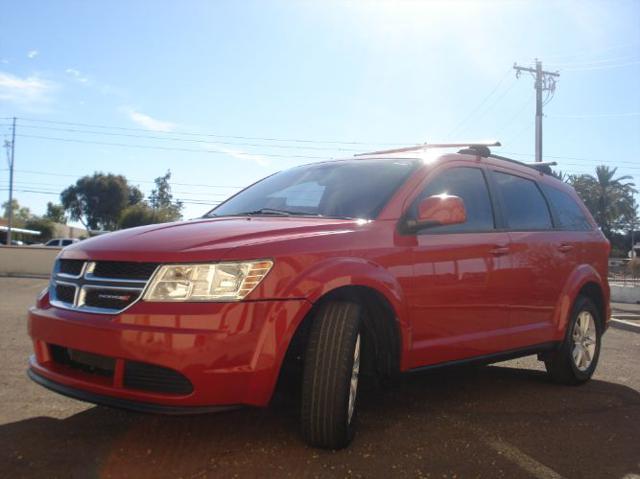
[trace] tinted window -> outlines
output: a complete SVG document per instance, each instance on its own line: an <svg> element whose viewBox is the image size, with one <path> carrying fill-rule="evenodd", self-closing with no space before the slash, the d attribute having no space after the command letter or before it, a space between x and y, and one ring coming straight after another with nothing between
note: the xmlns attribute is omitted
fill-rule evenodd
<svg viewBox="0 0 640 479"><path fill-rule="evenodd" d="M557 216L559 225L562 229L584 231L592 229L592 226L581 208L573 197L565 192L550 186L542 184L542 188L547 196Z"/></svg>
<svg viewBox="0 0 640 479"><path fill-rule="evenodd" d="M72 244L72 240L62 240L62 246L67 246L71 244Z"/></svg>
<svg viewBox="0 0 640 479"><path fill-rule="evenodd" d="M250 214L275 214L274 210L281 210L297 215L361 218L371 219L376 217L395 191L408 177L418 165L418 161L408 160L355 160L322 163L298 167L277 173L249 187L211 211L207 216L234 216ZM259 212L264 209L271 211Z"/></svg>
<svg viewBox="0 0 640 479"><path fill-rule="evenodd" d="M531 230L552 229L552 224L550 214L547 204L542 194L534 181L505 173L495 172L495 178L502 197L502 205L507 223L509 228L515 230Z"/></svg>
<svg viewBox="0 0 640 479"><path fill-rule="evenodd" d="M51 241L47 242L45 246L58 246L58 244L59 240L49 240Z"/></svg>
<svg viewBox="0 0 640 479"><path fill-rule="evenodd" d="M435 195L446 194L458 196L463 199L467 215L467 222L460 224L435 227L429 228L428 232L450 232L483 231L494 229L494 216L485 178L481 170L476 168L461 167L446 170L431 180L420 196L419 200ZM413 205L411 214L415 217L417 210L417 202Z"/></svg>

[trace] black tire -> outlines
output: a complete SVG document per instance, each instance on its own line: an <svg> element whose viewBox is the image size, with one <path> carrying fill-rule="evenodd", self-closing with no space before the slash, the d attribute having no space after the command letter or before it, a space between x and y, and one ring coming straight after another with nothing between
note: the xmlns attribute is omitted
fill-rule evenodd
<svg viewBox="0 0 640 479"><path fill-rule="evenodd" d="M570 319L567 325L564 341L557 351L551 354L549 358L545 360L545 365L548 373L554 382L561 384L574 385L582 384L591 378L597 366L601 347L602 327L602 323L599 311L592 301L588 298L584 296L579 296L576 300L572 309ZM590 365L583 371L577 366L573 356L574 342L573 334L579 317L582 312L586 312L592 315L595 323L595 350Z"/></svg>
<svg viewBox="0 0 640 479"><path fill-rule="evenodd" d="M302 434L307 443L316 447L328 449L339 449L347 446L354 437L356 426L357 410L355 406L349 418L349 400L355 348L357 343L362 352L360 331L361 323L361 309L358 304L346 301L330 301L321 306L313 320L305 356L302 389L301 414L301 426Z"/></svg>

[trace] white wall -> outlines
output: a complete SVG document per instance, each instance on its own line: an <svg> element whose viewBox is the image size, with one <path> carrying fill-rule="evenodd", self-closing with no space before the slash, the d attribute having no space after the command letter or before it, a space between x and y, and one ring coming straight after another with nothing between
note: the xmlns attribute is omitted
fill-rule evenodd
<svg viewBox="0 0 640 479"><path fill-rule="evenodd" d="M611 294L611 302L631 303L635 304L640 302L640 286L632 286L630 285L626 286L610 284Z"/></svg>
<svg viewBox="0 0 640 479"><path fill-rule="evenodd" d="M61 248L32 247L22 246L0 246L0 276L30 276L49 277L52 270L54 261Z"/></svg>

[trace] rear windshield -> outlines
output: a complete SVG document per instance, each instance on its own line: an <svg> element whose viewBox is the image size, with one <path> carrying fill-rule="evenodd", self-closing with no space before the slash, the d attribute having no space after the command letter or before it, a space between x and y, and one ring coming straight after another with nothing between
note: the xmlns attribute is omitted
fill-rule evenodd
<svg viewBox="0 0 640 479"><path fill-rule="evenodd" d="M415 160L353 160L323 163L303 166L280 172L266 178L237 194L208 213L206 217L253 215L272 215L276 214L289 215L373 219L378 215L391 196L416 168L419 162Z"/></svg>

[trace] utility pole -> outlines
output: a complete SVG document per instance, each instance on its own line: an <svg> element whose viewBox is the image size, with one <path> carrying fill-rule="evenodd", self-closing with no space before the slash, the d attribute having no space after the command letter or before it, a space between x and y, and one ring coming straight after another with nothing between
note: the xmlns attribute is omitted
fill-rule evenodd
<svg viewBox="0 0 640 479"><path fill-rule="evenodd" d="M12 129L12 138L10 144L5 141L5 146L7 149L7 154L9 165L9 193L8 214L7 245L11 247L13 219L13 184L14 168L15 144L16 118L13 116Z"/></svg>
<svg viewBox="0 0 640 479"><path fill-rule="evenodd" d="M556 82L556 78L560 76L558 72L551 72L542 70L542 62L537 59L535 61L535 68L526 67L522 67L515 64L513 68L516 70L516 78L519 78L522 72L526 72L531 73L535 81L534 85L536 90L536 106L535 129L535 162L542 162L542 128L543 106L547 104L551 99L555 91ZM543 91L549 92L547 97L543 102Z"/></svg>

